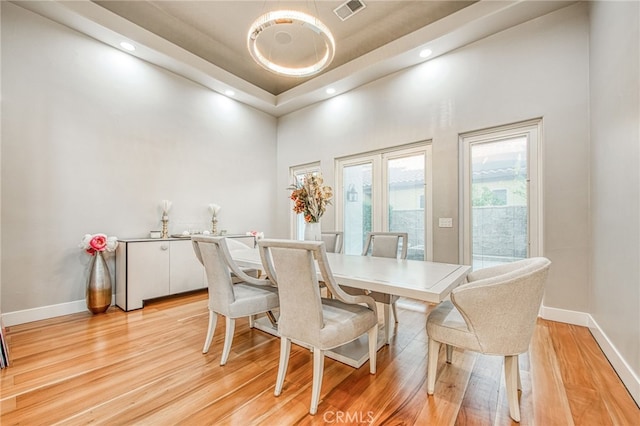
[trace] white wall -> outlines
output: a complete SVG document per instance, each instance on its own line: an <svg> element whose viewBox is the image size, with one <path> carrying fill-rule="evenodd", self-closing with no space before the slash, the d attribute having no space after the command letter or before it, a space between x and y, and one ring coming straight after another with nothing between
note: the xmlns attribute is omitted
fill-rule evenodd
<svg viewBox="0 0 640 426"><path fill-rule="evenodd" d="M546 306L585 313L589 306L588 174L589 158L588 89L588 18L585 4L578 4L508 30L417 66L384 78L353 91L280 118L278 126L278 188L287 188L287 170L290 166L319 160L328 183L333 186L334 158L421 140L433 140L433 197L434 261L458 262L458 175L458 137L460 133L541 117L543 118L544 252L553 262L544 302ZM284 193L278 205L278 233L287 236L290 204ZM454 217L454 228L437 228L438 217ZM331 210L323 220L323 229L332 228L334 223Z"/></svg>
<svg viewBox="0 0 640 426"><path fill-rule="evenodd" d="M640 139L640 2L595 2L590 4L591 41L590 52L591 128L591 200L592 268L592 300L590 311L595 321L635 374L640 378ZM640 404L640 387L630 388Z"/></svg>
<svg viewBox="0 0 640 426"><path fill-rule="evenodd" d="M210 219L207 206L214 202L222 206L219 216L219 229L242 233L254 229L269 233L274 225L275 158L276 120L269 116L7 2L2 2L2 188L2 263L1 270L2 314L83 300L89 259L77 246L84 233L102 232L123 238L146 236L151 229L160 229L160 201L167 198L175 203L170 215L170 232L181 232L188 223L202 223L204 227Z"/></svg>

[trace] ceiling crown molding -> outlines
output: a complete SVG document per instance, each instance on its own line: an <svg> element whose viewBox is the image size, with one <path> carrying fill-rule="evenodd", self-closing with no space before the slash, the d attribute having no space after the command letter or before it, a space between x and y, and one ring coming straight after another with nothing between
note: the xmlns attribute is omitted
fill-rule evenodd
<svg viewBox="0 0 640 426"><path fill-rule="evenodd" d="M88 0L70 1L53 0L44 2L19 1L13 4L32 11L118 49L123 39L128 39L136 44L136 50L130 54L182 76L223 95L230 89L235 92L234 99L276 117L281 116L353 89L405 68L421 63L493 34L575 3L574 1L480 1L334 69L276 96L238 77ZM419 50L428 46L434 53L426 59L419 57ZM325 89L330 85L337 90L335 94L327 95Z"/></svg>

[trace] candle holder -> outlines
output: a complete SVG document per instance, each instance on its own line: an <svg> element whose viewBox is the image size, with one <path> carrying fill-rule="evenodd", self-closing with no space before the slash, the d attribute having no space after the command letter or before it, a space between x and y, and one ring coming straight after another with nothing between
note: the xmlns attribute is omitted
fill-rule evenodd
<svg viewBox="0 0 640 426"><path fill-rule="evenodd" d="M168 227L169 218L168 217L168 212L170 209L172 204L171 201L167 200L162 200L161 204L162 212L163 212L161 222L162 220L162 225L161 238L165 239L169 238Z"/></svg>
<svg viewBox="0 0 640 426"><path fill-rule="evenodd" d="M212 227L211 229L212 235L217 235L217 225L218 219L217 221L217 216L214 214L212 217L211 224L212 222Z"/></svg>
<svg viewBox="0 0 640 426"><path fill-rule="evenodd" d="M169 223L168 215L164 214L162 217L162 229L161 238L163 238L165 239L169 237L168 232L168 221Z"/></svg>
<svg viewBox="0 0 640 426"><path fill-rule="evenodd" d="M217 227L217 214L219 211L221 207L216 204L213 203L209 204L209 209L212 215L211 224L211 231L212 235L216 235L218 234Z"/></svg>

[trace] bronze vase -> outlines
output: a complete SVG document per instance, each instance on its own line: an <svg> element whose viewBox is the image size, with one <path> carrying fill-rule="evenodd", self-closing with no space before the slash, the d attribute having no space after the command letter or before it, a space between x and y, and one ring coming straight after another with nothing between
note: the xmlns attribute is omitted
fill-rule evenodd
<svg viewBox="0 0 640 426"><path fill-rule="evenodd" d="M86 297L87 308L94 314L106 312L111 303L112 297L112 289L111 280L108 268L102 252L96 252L93 258L87 284Z"/></svg>

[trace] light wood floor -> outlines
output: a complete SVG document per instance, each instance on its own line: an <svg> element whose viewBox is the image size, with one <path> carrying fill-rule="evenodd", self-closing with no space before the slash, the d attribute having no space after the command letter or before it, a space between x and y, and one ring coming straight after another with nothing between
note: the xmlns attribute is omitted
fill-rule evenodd
<svg viewBox="0 0 640 426"><path fill-rule="evenodd" d="M378 374L370 376L368 364L357 370L330 359L325 360L325 374L318 414L308 415L311 388L312 354L294 345L282 396L273 397L279 353L279 339L248 327L248 321L239 320L228 365L219 367L224 321L219 321L211 351L204 356L201 352L207 325L206 293L198 293L148 304L141 310L125 313L116 308L98 316L82 313L7 328L12 365L1 372L1 425L47 425L64 424L215 425L288 425L292 424L479 425L510 424L500 358L455 351L452 364L440 363L435 396L426 396L426 306L412 302L399 310L399 322L392 343L378 351ZM522 425L640 425L640 412L586 328L539 320L529 354L520 357L523 391L521 397Z"/></svg>

